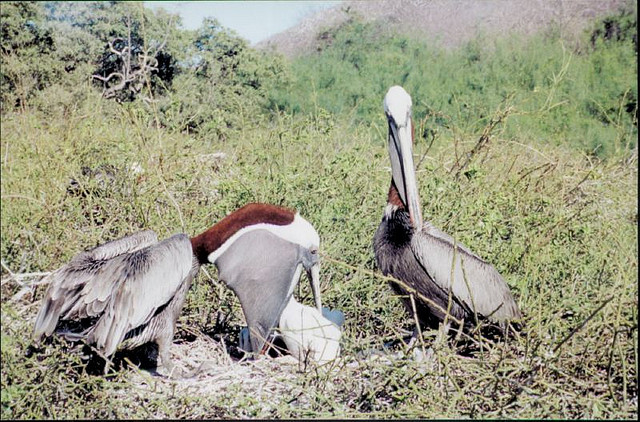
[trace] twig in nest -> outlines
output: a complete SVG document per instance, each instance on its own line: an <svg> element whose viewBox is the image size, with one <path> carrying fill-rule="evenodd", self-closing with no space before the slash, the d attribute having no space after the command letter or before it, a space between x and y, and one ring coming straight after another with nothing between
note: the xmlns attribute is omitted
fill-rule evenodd
<svg viewBox="0 0 640 422"><path fill-rule="evenodd" d="M34 286L47 283L50 281L43 278L51 274L51 272L44 272L22 273L15 273L8 268L4 261L0 261L0 264L4 270L10 274L7 276L2 278L0 285L4 286L8 282L12 280L16 282L19 286ZM38 277L42 278L37 281L29 283L21 282L22 279L36 278Z"/></svg>
<svg viewBox="0 0 640 422"><path fill-rule="evenodd" d="M1 285L3 285L9 281L13 280L21 286L35 286L43 284L46 284L50 282L49 280L45 280L45 277L51 274L51 272L37 272L33 273L14 274L9 276L2 279ZM40 277L40 280L35 281L30 283L25 283L19 280L24 279L33 278L37 278Z"/></svg>

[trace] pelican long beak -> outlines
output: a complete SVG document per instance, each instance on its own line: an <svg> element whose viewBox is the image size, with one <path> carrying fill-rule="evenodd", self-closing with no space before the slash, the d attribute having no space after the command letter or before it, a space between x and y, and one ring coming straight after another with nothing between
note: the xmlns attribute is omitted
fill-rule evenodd
<svg viewBox="0 0 640 422"><path fill-rule="evenodd" d="M320 267L319 263L315 263L307 273L310 281L316 307L321 314L322 308L320 290L320 281L319 277L320 271Z"/></svg>
<svg viewBox="0 0 640 422"><path fill-rule="evenodd" d="M389 126L389 152L391 164L393 180L404 204L407 208L414 228L418 228L422 227L422 219L419 196L417 186L412 153L413 132L411 119L409 118L404 126L398 126L393 117L388 116Z"/></svg>

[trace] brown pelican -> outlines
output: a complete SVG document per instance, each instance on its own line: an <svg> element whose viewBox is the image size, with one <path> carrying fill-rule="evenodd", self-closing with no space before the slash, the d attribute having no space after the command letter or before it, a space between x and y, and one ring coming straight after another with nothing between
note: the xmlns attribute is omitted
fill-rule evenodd
<svg viewBox="0 0 640 422"><path fill-rule="evenodd" d="M321 309L318 254L319 236L311 224L294 211L268 204L248 204L227 216L207 231L190 239L186 234L177 234L159 243L153 231L145 231L113 241L77 255L66 265L52 273L34 328L34 335L37 341L56 333L71 340L84 340L108 358L118 349L131 349L149 342L157 343L159 356L164 366L170 370L169 349L186 294L201 264L211 263L217 266L220 277L238 296L250 330L252 351L260 352L267 336L277 322L300 277L303 268L308 272L317 308Z"/></svg>
<svg viewBox="0 0 640 422"><path fill-rule="evenodd" d="M448 235L428 222L423 223L412 155L413 131L411 112L411 97L402 87L394 86L387 93L384 100L384 109L388 122L388 147L391 164L392 176L387 203L382 220L374 236L374 248L377 265L385 275L390 275L406 284L413 292L393 281L391 285L395 292L403 296L404 305L413 314L413 307L410 292L414 294L416 313L423 325L436 327L445 320L446 313L460 321L464 321L463 328L468 329L474 327L481 320L502 323L509 320L521 318L521 314L508 286L495 268Z"/></svg>
<svg viewBox="0 0 640 422"><path fill-rule="evenodd" d="M345 319L341 313L335 315L336 311L331 312L326 308L322 308L322 313L314 308L301 304L292 296L289 302L279 318L279 330L290 354L298 359L300 363L306 363L308 360L323 365L339 357L341 331L339 327ZM335 321L330 320L331 317L338 317Z"/></svg>

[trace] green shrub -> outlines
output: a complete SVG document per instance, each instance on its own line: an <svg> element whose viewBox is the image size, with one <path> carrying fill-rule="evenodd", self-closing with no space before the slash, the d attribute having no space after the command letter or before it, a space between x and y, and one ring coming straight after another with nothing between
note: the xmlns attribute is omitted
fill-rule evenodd
<svg viewBox="0 0 640 422"><path fill-rule="evenodd" d="M371 122L380 117L380 99L391 85L401 84L413 95L415 119L430 118L437 114L442 119L429 122L430 129L448 130L442 120L462 131L458 136L473 137L486 125L488 117L508 98L513 95L513 114L504 126L504 136L521 138L524 133L532 144L548 143L569 145L587 153L607 156L617 150L634 148L637 136L637 70L634 43L628 35L608 42L606 48L597 48L587 52L574 52L554 33L543 34L527 39L514 37L489 41L481 35L462 48L450 51L442 50L406 36L383 33L377 24L355 18L341 26L323 33L320 51L295 59L292 64L292 83L283 86L272 95L272 107L296 113L311 113L318 107L364 122Z"/></svg>

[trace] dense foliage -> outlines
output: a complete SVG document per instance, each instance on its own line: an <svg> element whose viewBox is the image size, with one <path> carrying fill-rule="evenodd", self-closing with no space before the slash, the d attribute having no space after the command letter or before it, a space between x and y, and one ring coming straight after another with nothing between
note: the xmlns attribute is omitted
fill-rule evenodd
<svg viewBox="0 0 640 422"><path fill-rule="evenodd" d="M161 9L155 12L143 7L142 3L124 2L50 2L44 3L22 2L6 2L2 8L2 87L1 102L3 112L32 108L52 116L76 107L92 92L102 92L105 98L133 104L145 119L173 130L195 132L203 135L222 136L231 128L236 128L244 118L250 119L264 110L266 95L272 85L286 77L283 61L279 56L270 56L249 48L247 42L209 18L200 29L193 31L179 29L180 18Z"/></svg>
<svg viewBox="0 0 640 422"><path fill-rule="evenodd" d="M567 145L588 153L606 157L615 151L634 148L637 135L637 10L630 4L616 15L596 20L578 43L568 44L554 28L532 38L487 39L481 35L461 49L448 51L405 35L390 33L382 26L354 15L337 28L330 28L318 35L317 50L287 63L281 57L250 49L247 42L209 18L197 31L180 30L180 18L160 10L154 12L137 3L115 2L49 3L7 2L2 9L2 111L31 106L52 112L51 108L67 109L85 98L89 89L103 89L104 96L127 102L139 100L148 120L174 130L225 138L228 131L245 122L279 110L307 114L323 109L359 122L370 122L379 117L379 102L389 85L401 84L415 97L414 112L417 120L427 119L425 138L442 131L463 140L482 131L495 111L508 110L503 123L504 136L530 141ZM136 74L124 82L122 74Z"/></svg>
<svg viewBox="0 0 640 422"><path fill-rule="evenodd" d="M637 77L636 10L622 10L619 15L599 21L580 45L570 45L553 29L529 39L486 39L482 35L459 50L447 51L406 35L389 34L376 22L366 22L355 16L340 27L329 29L319 35L319 52L295 60L292 65L292 84L273 94L272 99L275 107L293 112L309 113L320 107L333 113L347 115L357 121L371 122L380 116L380 100L390 85L401 84L415 97L414 112L417 119L429 118L429 131L446 131L453 135L465 137L481 131L495 111L508 105L511 116L506 123L504 136L515 137L536 143L542 142L569 145L589 153L607 155L616 150L634 147L637 136ZM452 133L454 127L463 134Z"/></svg>
<svg viewBox="0 0 640 422"><path fill-rule="evenodd" d="M461 49L445 50L401 34L390 33L357 17L318 35L318 51L292 60L251 48L248 43L210 18L196 31L181 30L177 16L126 2L2 2L1 87L2 112L0 254L2 258L1 407L1 418L365 418L637 418L638 288L636 10L632 7L594 22L578 44L569 44L553 30L529 39L492 40L481 37ZM315 226L321 237L323 303L346 313L342 358L331 371L303 370L278 358L239 363L229 357L243 321L238 302L209 266L200 272L189 292L172 349L177 365L197 375L173 381L128 368L106 377L88 374L80 355L60 341L35 350L29 334L46 285L38 284L43 273L55 269L83 249L143 229L153 229L161 239L179 231L195 235L251 200L294 207ZM382 98L392 84L402 84L413 96L416 134L415 157L423 215L495 265L510 286L525 316L525 332L510 341L489 345L470 358L432 331L423 333L433 355L421 363L399 345L415 325L376 268L371 242L383 212L390 176ZM108 168L114 173L108 184L82 169ZM310 302L310 290L304 281L295 292L302 302ZM391 358L381 353L384 342L396 344ZM111 73L135 74L125 85Z"/></svg>

